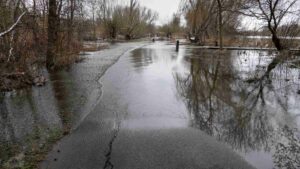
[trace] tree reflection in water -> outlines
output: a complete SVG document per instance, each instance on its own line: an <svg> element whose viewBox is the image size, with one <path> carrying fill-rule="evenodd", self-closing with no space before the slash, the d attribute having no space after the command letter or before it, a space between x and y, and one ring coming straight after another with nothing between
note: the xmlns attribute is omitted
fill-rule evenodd
<svg viewBox="0 0 300 169"><path fill-rule="evenodd" d="M287 63L282 61L287 59L282 55L269 56L261 61L261 57L252 57L251 54L247 56L247 52L232 52L208 54L204 51L195 51L194 57L188 58L190 63L190 69L188 75L177 74L175 77L179 94L183 99L190 113L192 127L198 128L207 133L230 145L235 149L242 152L261 151L272 153L274 164L280 168L300 168L300 153L299 131L297 125L297 118L293 118L294 114L292 112L294 105L290 102L289 98L297 99L297 91L295 83L291 84L288 79L283 80L283 75L288 76L293 76L292 70L289 69ZM298 80L295 82L299 84L299 78L293 78Z"/></svg>

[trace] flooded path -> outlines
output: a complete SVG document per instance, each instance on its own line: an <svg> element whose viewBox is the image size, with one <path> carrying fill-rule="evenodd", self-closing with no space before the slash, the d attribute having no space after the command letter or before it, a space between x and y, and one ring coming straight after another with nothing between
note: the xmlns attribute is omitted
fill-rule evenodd
<svg viewBox="0 0 300 169"><path fill-rule="evenodd" d="M109 49L96 52L87 53L82 56L86 59L81 63L75 64L67 70L49 73L43 68L41 73L49 80L44 87L34 87L22 90L5 93L0 93L0 168L30 168L32 164L33 160L38 160L42 158L37 155L43 155L43 152L48 150L56 140L67 134L71 130L76 129L79 125L98 103L102 93L101 89L102 85L98 82L101 77L110 66L117 61L120 56L129 51L147 44L149 42L132 42L134 43L112 44Z"/></svg>
<svg viewBox="0 0 300 169"><path fill-rule="evenodd" d="M299 69L290 68L292 63L282 63L280 57L274 53L250 51L232 51L222 54L185 47L178 53L174 52L174 47L163 43L155 43L135 50L124 55L101 79L103 86L103 94L99 103L92 112L71 135L62 140L48 157L47 161L43 164L44 168L137 168L251 168L250 164L256 168L291 167L297 168L299 164L299 109Z"/></svg>
<svg viewBox="0 0 300 169"><path fill-rule="evenodd" d="M184 73L187 69L183 64L185 54L183 50L179 53L175 52L173 46L169 46L164 43L158 43L146 46L127 53L121 57L119 61L111 67L101 79L103 94L99 103L72 134L63 139L54 149L49 155L46 161L42 164L42 168L86 168L90 169L109 168L120 168L124 169L141 168L169 169L179 168L253 168L228 146L218 142L212 137L203 132L191 127L191 117L185 104L180 97L177 88L177 84L175 72Z"/></svg>
<svg viewBox="0 0 300 169"><path fill-rule="evenodd" d="M56 168L162 168L245 168L270 168L288 166L298 167L299 147L299 99L299 69L291 68L291 63L282 63L280 58L274 53L251 51L230 51L220 54L214 51L208 51L184 47L177 54L173 46L163 43L156 43L135 50L124 55L101 79L103 86L103 94L99 103L92 112L71 135L61 141L43 164L44 167Z"/></svg>
<svg viewBox="0 0 300 169"><path fill-rule="evenodd" d="M213 168L228 169L256 168L261 169L284 168L300 168L300 134L300 62L299 58L265 51L228 51L220 53L216 51L199 49L183 45L179 52L175 52L174 46L167 43L158 42L151 44L132 44L125 47L109 49L105 51L87 56L87 61L78 65L67 72L51 75L51 81L56 84L55 91L65 91L54 94L53 101L61 100L55 111L57 116L66 116L65 121L57 120L61 127L70 120L73 131L59 142L41 165L42 169L108 169L112 168L129 169L170 169L197 168L209 169ZM102 66L105 61L112 63L111 55L118 56L116 52L122 56L115 64L106 71L98 71L110 65ZM2 106L3 111L12 106Z"/></svg>

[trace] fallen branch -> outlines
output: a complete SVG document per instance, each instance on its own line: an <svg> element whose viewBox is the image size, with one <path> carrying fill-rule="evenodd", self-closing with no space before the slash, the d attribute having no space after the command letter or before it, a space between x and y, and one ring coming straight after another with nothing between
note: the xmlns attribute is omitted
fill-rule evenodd
<svg viewBox="0 0 300 169"><path fill-rule="evenodd" d="M12 73L0 74L0 77L8 77L6 78L19 76L24 76L27 74L24 72L15 72L17 73Z"/></svg>
<svg viewBox="0 0 300 169"><path fill-rule="evenodd" d="M0 32L0 37L1 37L9 33L13 30L14 30L14 29L18 24L22 18L26 13L26 11L22 13L14 24L7 30L1 33Z"/></svg>

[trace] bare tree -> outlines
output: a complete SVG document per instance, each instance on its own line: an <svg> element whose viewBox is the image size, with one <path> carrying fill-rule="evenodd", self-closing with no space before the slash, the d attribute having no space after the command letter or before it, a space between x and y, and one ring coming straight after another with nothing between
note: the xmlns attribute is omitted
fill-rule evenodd
<svg viewBox="0 0 300 169"><path fill-rule="evenodd" d="M223 35L222 20L223 22L222 13L223 11L222 2L221 0L217 0L218 12L218 17L219 33L219 39L220 49L224 48L223 47Z"/></svg>
<svg viewBox="0 0 300 169"><path fill-rule="evenodd" d="M146 8L147 7L142 7L140 6L137 10L135 18L136 21L135 22L134 28L132 34L133 37L136 38L140 36L141 36L146 33L148 27L152 25L153 25L153 23L157 18L158 14L150 9Z"/></svg>
<svg viewBox="0 0 300 169"><path fill-rule="evenodd" d="M49 5L48 24L48 42L47 55L47 59L46 64L47 62L47 67L51 69L55 66L55 61L57 53L58 33L59 21L59 17L57 13L58 8L56 0L49 0Z"/></svg>
<svg viewBox="0 0 300 169"><path fill-rule="evenodd" d="M116 19L116 14L114 17L114 11L118 8L115 0L98 0L97 3L99 7L98 10L98 17L101 23L104 28L105 34L109 36L109 38L115 39L117 35L117 27L118 23Z"/></svg>
<svg viewBox="0 0 300 169"><path fill-rule="evenodd" d="M69 10L68 15L68 40L69 42L72 41L73 37L74 28L73 30L74 25L74 21L75 13L77 6L77 1L75 0L70 0L66 3L68 3L68 12Z"/></svg>
<svg viewBox="0 0 300 169"><path fill-rule="evenodd" d="M242 8L244 1L242 0L217 0L218 22L218 27L219 45L221 50L223 47L223 38L224 26L232 24L231 22L230 24L231 19L233 19L235 20L233 24L240 22L237 20L238 16L236 12L234 11L237 11Z"/></svg>
<svg viewBox="0 0 300 169"><path fill-rule="evenodd" d="M0 32L0 38L2 38L2 42L4 42L3 46L9 47L3 50L3 53L8 56L7 59L8 63L12 58L15 59L15 52L16 42L18 38L18 31L15 30L16 28L19 24L21 20L25 15L27 13L25 9L24 13L23 11L20 6L21 6L22 2L21 0L17 0L13 1L10 1L2 2L6 4L0 4L1 5L0 9L5 13L9 15L1 15L5 18L3 19L7 21L10 23L4 23L6 22L0 24L0 30L2 26L7 30ZM2 13L1 11L0 14ZM22 13L20 14L21 11Z"/></svg>
<svg viewBox="0 0 300 169"><path fill-rule="evenodd" d="M245 6L246 12L244 9L243 14L244 14L248 16L254 17L265 22L269 30L272 35L272 41L277 49L280 51L286 49L287 47L282 44L278 34L278 29L283 22L285 18L291 17L292 18L295 13L295 11L300 9L294 9L297 0L251 0L244 4L247 6Z"/></svg>
<svg viewBox="0 0 300 169"><path fill-rule="evenodd" d="M196 38L192 41L198 42L200 39L200 43L201 42L205 41L205 37L209 35L209 32L213 31L218 33L215 33L215 37L219 37L219 43L221 50L223 47L224 28L227 27L233 28L239 23L238 16L234 11L240 8L242 0L235 0L237 1L229 0L214 0L210 1L198 0L183 0L181 6L183 12L187 21L187 25L189 30L189 35Z"/></svg>
<svg viewBox="0 0 300 169"><path fill-rule="evenodd" d="M216 0L209 1L199 0L183 0L182 2L181 9L185 15L185 17L187 21L188 29L188 33L190 38L192 37L196 38L192 41L197 42L204 37L204 36L207 32L208 27L211 23L214 20L212 19L215 15L215 8Z"/></svg>
<svg viewBox="0 0 300 169"><path fill-rule="evenodd" d="M126 25L126 36L125 34L126 38L126 39L130 39L132 38L132 34L136 26L137 24L138 26L137 19L138 19L137 17L139 10L138 12L139 5L137 0L130 0L130 4L129 7L125 8L125 12L128 16L126 17L128 17L128 21Z"/></svg>
<svg viewBox="0 0 300 169"><path fill-rule="evenodd" d="M99 5L98 13L98 17L100 21L102 26L103 26L105 35L114 40L118 35L124 35L127 40L138 37L140 35L145 31L146 31L148 26L153 24L154 20L157 18L157 14L151 10L147 8L140 6L137 0L130 0L128 5L124 4L117 3L117 1L111 0L110 1L106 0L97 0Z"/></svg>
<svg viewBox="0 0 300 169"><path fill-rule="evenodd" d="M96 18L97 4L98 0L92 0L88 1L88 2L90 6L92 11L91 10L92 15L93 29L93 37L95 40L96 36Z"/></svg>

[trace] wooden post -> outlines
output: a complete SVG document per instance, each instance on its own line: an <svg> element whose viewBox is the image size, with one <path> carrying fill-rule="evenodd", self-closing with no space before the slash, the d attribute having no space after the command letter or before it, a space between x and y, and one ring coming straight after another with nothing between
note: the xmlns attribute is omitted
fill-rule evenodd
<svg viewBox="0 0 300 169"><path fill-rule="evenodd" d="M177 40L176 43L176 50L178 53L179 49L179 40Z"/></svg>

